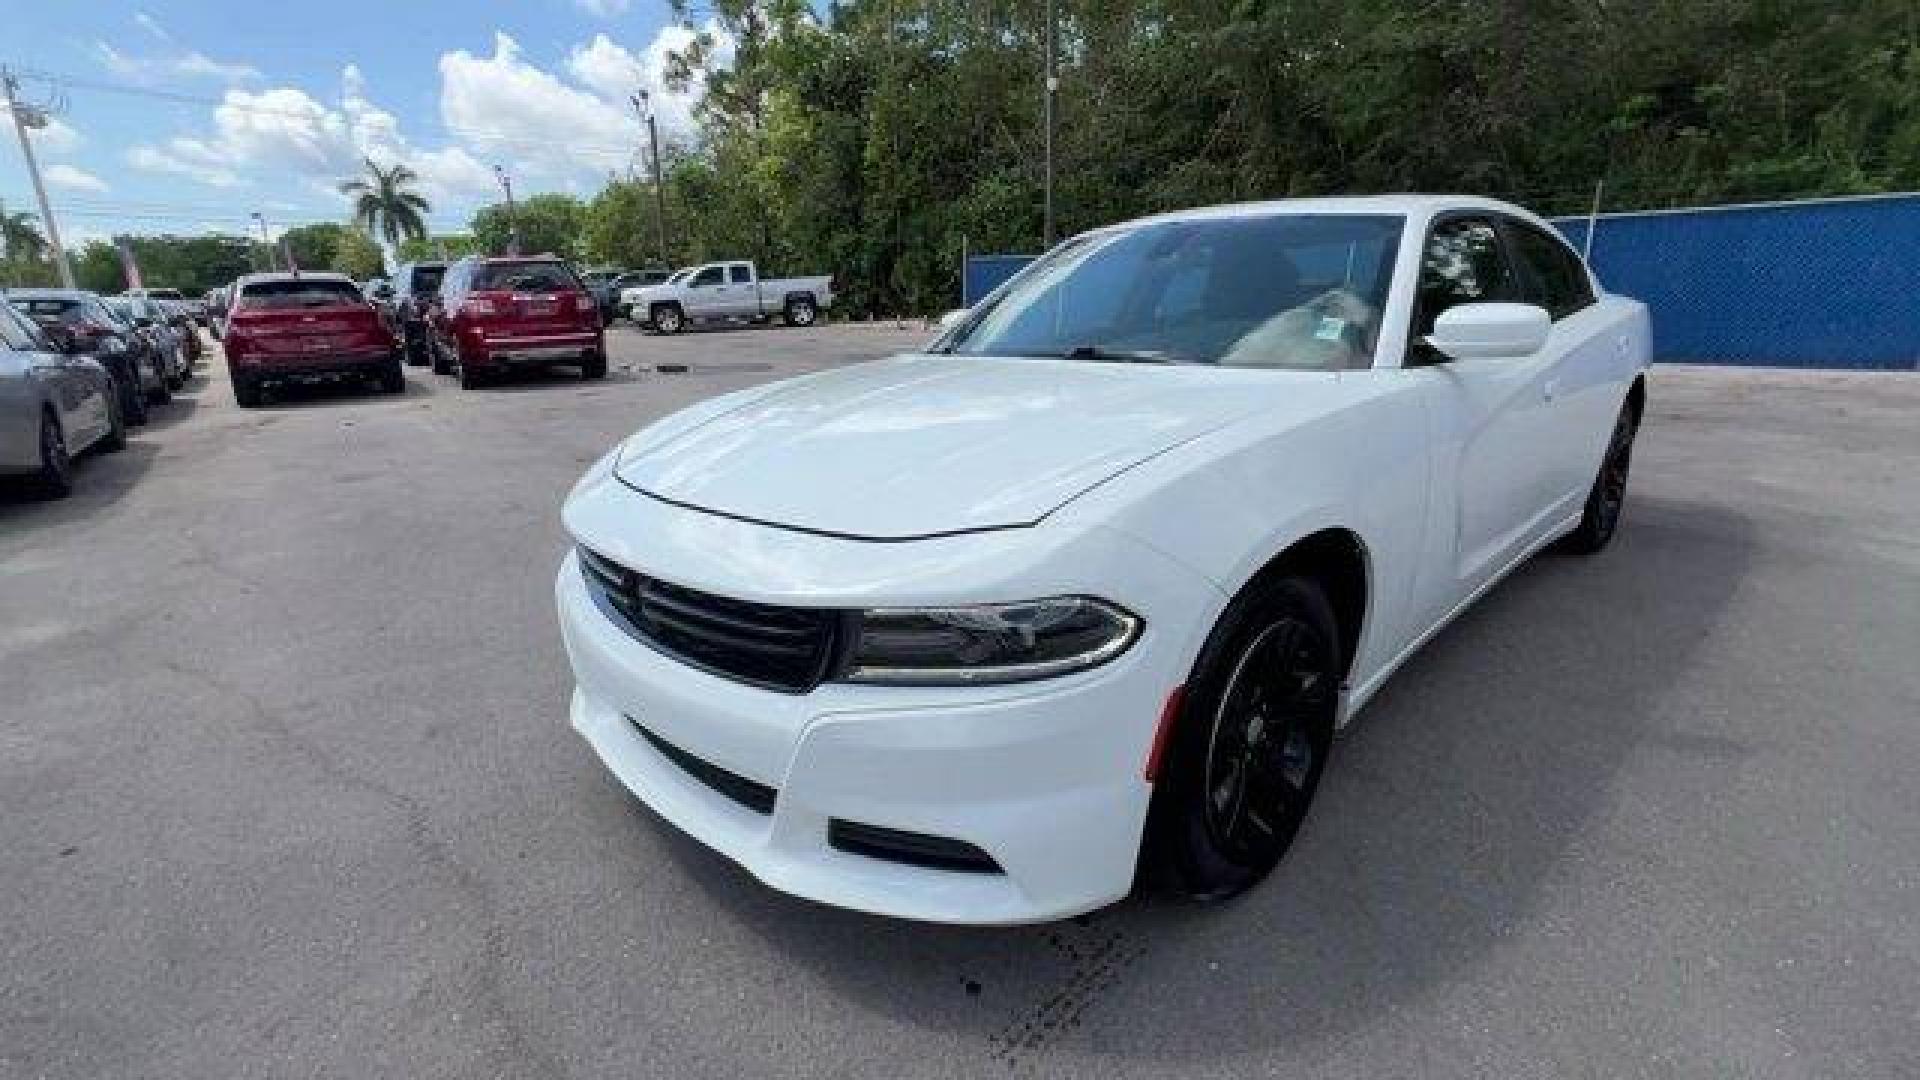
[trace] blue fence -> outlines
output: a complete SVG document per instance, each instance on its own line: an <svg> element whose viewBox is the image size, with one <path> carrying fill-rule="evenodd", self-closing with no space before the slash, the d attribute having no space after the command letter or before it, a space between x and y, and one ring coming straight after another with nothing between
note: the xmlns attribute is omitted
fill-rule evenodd
<svg viewBox="0 0 1920 1080"><path fill-rule="evenodd" d="M1812 367L1913 369L1920 366L1920 194L1604 215L1598 217L1590 259L1607 289L1638 298L1650 305L1657 359L1666 362ZM1029 256L970 257L964 275L966 304L972 305L1032 260ZM1554 221L1576 247L1584 247L1588 223L1584 217Z"/></svg>
<svg viewBox="0 0 1920 1080"><path fill-rule="evenodd" d="M1775 366L1912 369L1920 365L1920 196L1901 195L1599 216L1590 253L1594 270L1609 291L1640 298L1650 306L1656 358L1662 361ZM1587 220L1568 218L1555 221L1577 248L1586 244Z"/></svg>

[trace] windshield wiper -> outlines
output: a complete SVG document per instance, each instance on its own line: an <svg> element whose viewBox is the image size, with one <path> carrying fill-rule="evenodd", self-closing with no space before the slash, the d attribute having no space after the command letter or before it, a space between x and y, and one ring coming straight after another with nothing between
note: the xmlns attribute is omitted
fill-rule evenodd
<svg viewBox="0 0 1920 1080"><path fill-rule="evenodd" d="M1061 356L1066 359L1116 363L1149 364L1170 364L1183 362L1178 357L1164 351L1144 350L1114 350L1092 345L1081 345L1068 350Z"/></svg>

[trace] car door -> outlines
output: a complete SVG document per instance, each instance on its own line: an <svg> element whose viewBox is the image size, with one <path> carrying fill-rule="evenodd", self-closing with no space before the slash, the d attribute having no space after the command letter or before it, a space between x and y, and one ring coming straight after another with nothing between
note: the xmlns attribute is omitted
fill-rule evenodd
<svg viewBox="0 0 1920 1080"><path fill-rule="evenodd" d="M1422 254L1409 362L1427 368L1426 376L1434 381L1438 488L1452 493L1450 558L1452 582L1435 597L1443 612L1503 569L1552 525L1551 480L1559 461L1551 446L1554 425L1548 400L1558 357L1551 346L1526 357L1452 359L1436 355L1424 341L1441 312L1463 303L1521 301L1525 298L1499 224L1491 213L1469 212L1441 216L1430 227Z"/></svg>
<svg viewBox="0 0 1920 1080"><path fill-rule="evenodd" d="M700 318L711 318L726 315L729 293L723 264L713 264L700 268L688 282L683 294L683 309L687 315Z"/></svg>
<svg viewBox="0 0 1920 1080"><path fill-rule="evenodd" d="M745 318L758 318L762 313L752 265L748 263L739 262L728 265L728 315Z"/></svg>
<svg viewBox="0 0 1920 1080"><path fill-rule="evenodd" d="M106 403L91 380L72 357L59 352L38 326L7 303L0 301L0 343L22 355L29 365L35 381L46 386L69 449L77 453L101 436L109 420Z"/></svg>
<svg viewBox="0 0 1920 1080"><path fill-rule="evenodd" d="M1544 388L1551 430L1542 450L1553 454L1546 492L1557 518L1565 518L1585 503L1625 392L1619 359L1630 343L1600 309L1587 267L1564 239L1533 223L1507 215L1501 221L1526 300L1546 309L1553 321L1548 347L1555 365Z"/></svg>

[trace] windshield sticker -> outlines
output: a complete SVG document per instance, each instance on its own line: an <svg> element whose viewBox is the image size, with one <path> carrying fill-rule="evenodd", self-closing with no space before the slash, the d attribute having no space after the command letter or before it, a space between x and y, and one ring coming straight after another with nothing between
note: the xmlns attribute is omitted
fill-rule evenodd
<svg viewBox="0 0 1920 1080"><path fill-rule="evenodd" d="M1341 340L1342 336L1347 325L1346 320L1335 317L1322 317L1315 332L1315 339L1332 342Z"/></svg>

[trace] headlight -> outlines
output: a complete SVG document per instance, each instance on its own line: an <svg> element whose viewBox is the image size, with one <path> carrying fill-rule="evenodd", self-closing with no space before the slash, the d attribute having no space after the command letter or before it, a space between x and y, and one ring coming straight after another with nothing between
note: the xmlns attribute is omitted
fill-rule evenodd
<svg viewBox="0 0 1920 1080"><path fill-rule="evenodd" d="M1044 678L1094 667L1120 654L1137 638L1142 624L1137 617L1110 603L1087 597L1060 597L1020 603L974 607L878 609L861 613L845 679L854 682L905 685L961 685L1006 683Z"/></svg>

